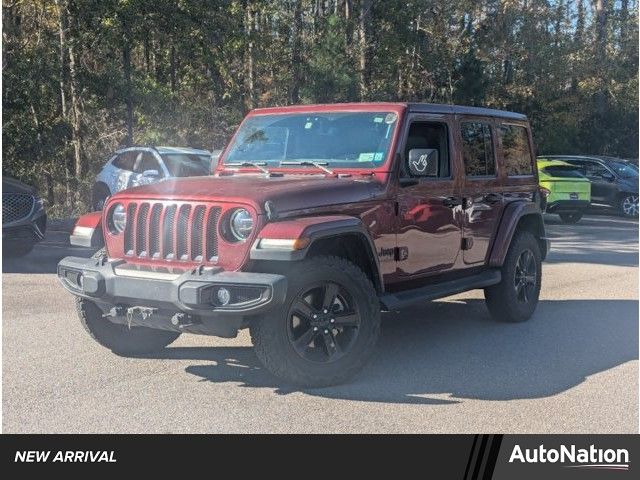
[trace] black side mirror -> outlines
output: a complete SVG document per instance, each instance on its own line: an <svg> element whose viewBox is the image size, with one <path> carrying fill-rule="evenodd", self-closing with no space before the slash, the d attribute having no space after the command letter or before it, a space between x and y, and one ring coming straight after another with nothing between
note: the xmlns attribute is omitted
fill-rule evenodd
<svg viewBox="0 0 640 480"><path fill-rule="evenodd" d="M434 149L410 149L407 160L408 164L408 169L412 176L417 177L437 177L439 173L439 165L438 150Z"/></svg>

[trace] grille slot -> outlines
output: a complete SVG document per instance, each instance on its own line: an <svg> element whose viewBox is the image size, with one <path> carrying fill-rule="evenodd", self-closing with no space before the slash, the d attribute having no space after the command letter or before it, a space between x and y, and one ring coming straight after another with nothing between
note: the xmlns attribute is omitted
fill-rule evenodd
<svg viewBox="0 0 640 480"><path fill-rule="evenodd" d="M162 211L162 204L155 204L152 209L151 212L149 228L149 247L148 256L155 259L159 258L161 254L160 249L160 223Z"/></svg>
<svg viewBox="0 0 640 480"><path fill-rule="evenodd" d="M216 261L218 256L218 235L217 233L218 221L220 214L220 208L212 207L209 211L206 224L206 259L211 262Z"/></svg>
<svg viewBox="0 0 640 480"><path fill-rule="evenodd" d="M166 259L170 259L174 258L174 222L177 205L170 205L165 211L163 226L163 257Z"/></svg>
<svg viewBox="0 0 640 480"><path fill-rule="evenodd" d="M147 242L148 223L149 203L143 203L140 207L138 213L136 224L136 254L141 257L145 257L148 253Z"/></svg>
<svg viewBox="0 0 640 480"><path fill-rule="evenodd" d="M127 206L127 224L124 234L124 250L126 256L131 257L172 260L182 262L218 262L218 222L220 218L221 208L217 206L178 204L165 205L159 202L146 201L138 203L131 202Z"/></svg>
<svg viewBox="0 0 640 480"><path fill-rule="evenodd" d="M204 221L206 209L204 206L197 206L194 211L192 223L191 248L191 258L195 261L201 261L203 258L203 245Z"/></svg>
<svg viewBox="0 0 640 480"><path fill-rule="evenodd" d="M127 208L127 219L129 219L126 224L125 231L124 247L124 251L126 255L134 255L134 230L135 226L133 221L136 210L137 204L133 203L130 203Z"/></svg>
<svg viewBox="0 0 640 480"><path fill-rule="evenodd" d="M35 198L33 195L20 193L3 193L2 198L2 223L3 225L15 222L23 219L29 216L33 210L35 202Z"/></svg>

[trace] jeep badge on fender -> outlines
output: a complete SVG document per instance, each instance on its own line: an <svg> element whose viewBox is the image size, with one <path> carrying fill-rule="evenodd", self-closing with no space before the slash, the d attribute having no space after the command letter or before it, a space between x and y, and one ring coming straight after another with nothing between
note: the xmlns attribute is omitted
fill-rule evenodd
<svg viewBox="0 0 640 480"><path fill-rule="evenodd" d="M65 288L77 297L77 310L83 326L98 343L120 354L140 354L164 348L184 332L234 338L240 329L249 328L256 354L265 367L285 381L304 386L326 386L348 381L363 367L374 350L380 331L380 311L392 310L473 289L484 289L487 307L496 319L511 322L527 321L537 306L541 283L541 262L549 250L540 210L535 198L538 182L529 123L522 114L479 108L428 104L362 103L256 109L248 114L222 154L214 176L173 179L116 193L107 199L101 215L105 247L91 259L67 257L58 264L58 276Z"/></svg>

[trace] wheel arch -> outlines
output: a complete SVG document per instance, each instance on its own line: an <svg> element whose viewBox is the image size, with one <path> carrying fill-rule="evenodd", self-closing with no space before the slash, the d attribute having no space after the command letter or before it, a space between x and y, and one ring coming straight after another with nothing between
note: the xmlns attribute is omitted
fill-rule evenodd
<svg viewBox="0 0 640 480"><path fill-rule="evenodd" d="M251 248L250 259L261 262L275 262L280 263L279 270L283 267L282 262L297 261L323 255L331 255L346 259L352 262L362 269L372 282L378 293L384 292L384 287L375 246L370 234L359 218L342 215L310 217L269 223L263 229ZM301 240L304 247L296 250L274 249L260 248L262 239L276 239Z"/></svg>
<svg viewBox="0 0 640 480"><path fill-rule="evenodd" d="M521 231L528 231L532 233L539 243L542 259L546 258L549 243L546 234L542 214L538 206L530 202L512 202L505 207L492 249L489 258L489 265L493 267L500 267L503 263L512 240L516 232Z"/></svg>

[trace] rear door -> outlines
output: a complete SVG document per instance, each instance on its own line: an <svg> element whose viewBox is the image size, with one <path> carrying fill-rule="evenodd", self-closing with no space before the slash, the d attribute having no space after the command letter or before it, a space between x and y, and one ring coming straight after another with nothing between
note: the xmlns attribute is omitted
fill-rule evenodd
<svg viewBox="0 0 640 480"><path fill-rule="evenodd" d="M463 217L463 236L461 244L464 263L469 266L483 263L487 256L494 237L504 204L502 181L497 166L496 153L497 147L495 123L492 118L465 116L460 116L457 131L460 138L462 161L465 169L463 191L464 203L462 211Z"/></svg>

